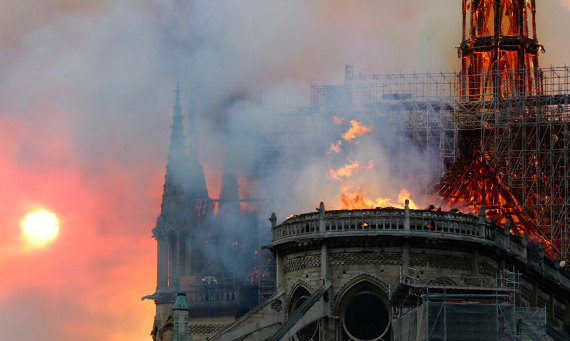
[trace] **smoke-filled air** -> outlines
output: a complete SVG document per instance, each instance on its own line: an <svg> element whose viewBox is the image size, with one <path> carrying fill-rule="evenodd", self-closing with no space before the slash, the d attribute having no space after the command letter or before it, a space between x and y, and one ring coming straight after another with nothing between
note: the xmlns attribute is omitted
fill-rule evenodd
<svg viewBox="0 0 570 341"><path fill-rule="evenodd" d="M0 239L0 340L87 341L149 340L155 307L153 301L140 299L156 289L156 243L151 232L158 219L167 161L176 85L180 83L182 111L194 113L199 161L204 168L210 198L219 198L224 163L235 166L241 199L265 199L260 218L262 228L273 210L280 222L293 214L313 211L322 200L328 209L387 206L402 207L408 198L412 208L429 206L433 199L424 189L437 178L437 154L411 146L397 131L398 122L369 121L352 115L350 110L336 112L334 117L298 118L311 101L310 84L344 84L345 65L352 64L356 73L419 72L455 72L459 66L456 49L461 39L461 0L239 0L103 0L81 1L53 0L0 0ZM570 29L570 1L537 0L539 39L548 52L542 56L542 65L564 65L570 46L559 42ZM277 130L296 132L290 138L290 155L282 155L261 172L258 152L261 134ZM255 202L241 210L256 210Z"/></svg>

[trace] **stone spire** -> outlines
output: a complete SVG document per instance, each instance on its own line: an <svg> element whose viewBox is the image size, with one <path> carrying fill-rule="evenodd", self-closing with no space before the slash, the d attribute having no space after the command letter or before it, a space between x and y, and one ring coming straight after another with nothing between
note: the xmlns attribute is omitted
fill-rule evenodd
<svg viewBox="0 0 570 341"><path fill-rule="evenodd" d="M153 236L157 241L157 292L168 290L174 290L178 285L179 277L185 273L186 263L191 251L188 243L191 226L191 214L193 206L189 201L187 196L186 161L187 157L186 152L182 110L180 103L180 88L177 83L172 128L170 140L168 160L162 198L161 211L157 221L156 226L153 230Z"/></svg>
<svg viewBox="0 0 570 341"><path fill-rule="evenodd" d="M157 225L153 232L156 238L158 233L162 232L161 227L167 223L177 225L182 224L187 202L184 193L184 173L186 154L184 129L182 121L180 98L180 89L177 83L173 118L171 130L168 158L168 162L166 168L165 182L163 188L161 211L157 221Z"/></svg>
<svg viewBox="0 0 570 341"><path fill-rule="evenodd" d="M184 193L183 187L184 181L184 172L186 155L184 127L182 122L183 116L181 115L180 94L180 89L178 84L177 84L173 118L172 128L169 147L168 163L166 169L165 181L161 209L161 215L168 214L175 214L182 208Z"/></svg>

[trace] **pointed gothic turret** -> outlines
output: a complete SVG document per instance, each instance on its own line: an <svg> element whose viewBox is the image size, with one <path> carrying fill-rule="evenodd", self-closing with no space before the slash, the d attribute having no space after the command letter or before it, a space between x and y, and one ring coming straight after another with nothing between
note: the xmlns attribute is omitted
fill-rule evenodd
<svg viewBox="0 0 570 341"><path fill-rule="evenodd" d="M194 137L190 155L186 154L186 137L184 131L182 108L180 101L181 88L177 84L176 91L172 129L161 209L156 226L153 230L153 234L158 243L157 280L157 291L172 291L178 289L181 278L190 275L193 256L193 235L196 222L196 218L194 210L198 199L208 199L208 195L203 171L198 159L195 144L197 134L194 127L191 132Z"/></svg>
<svg viewBox="0 0 570 341"><path fill-rule="evenodd" d="M177 83L172 128L169 147L168 160L163 191L161 210L156 226L153 230L153 235L157 242L157 291L163 291L169 288L174 283L173 279L178 278L179 262L178 251L180 247L179 233L187 226L189 219L188 202L184 190L184 162L186 157L184 129L182 120L180 100L180 89Z"/></svg>
<svg viewBox="0 0 570 341"><path fill-rule="evenodd" d="M249 308L249 302L255 302L258 293L253 286L245 283L247 274L253 267L251 257L256 246L257 226L252 219L245 221L241 215L236 167L232 159L236 157L228 143L220 196L221 203L218 217L212 214L215 200L209 198L203 169L199 162L198 147L198 134L192 105L188 110L187 118L182 113L180 86L176 85L174 111L160 216L152 233L157 242L157 287L155 293L144 297L155 300L156 314L152 334L154 341L187 341L190 333L188 318L189 306L193 316L208 317L216 328L223 328L241 312ZM240 233L248 236L241 239ZM183 125L187 119L187 130ZM182 293L177 298L175 293Z"/></svg>
<svg viewBox="0 0 570 341"><path fill-rule="evenodd" d="M176 95L172 127L172 131L170 139L168 161L166 169L165 181L161 209L161 218L178 221L180 223L182 218L180 215L186 206L184 191L184 173L186 154L184 129L182 120L180 100L180 89L178 84L175 93Z"/></svg>

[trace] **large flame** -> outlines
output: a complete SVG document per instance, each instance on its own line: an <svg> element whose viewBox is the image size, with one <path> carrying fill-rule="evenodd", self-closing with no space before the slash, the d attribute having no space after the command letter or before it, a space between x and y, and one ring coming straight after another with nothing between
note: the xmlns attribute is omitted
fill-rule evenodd
<svg viewBox="0 0 570 341"><path fill-rule="evenodd" d="M418 209L417 205L411 200L409 198L410 194L408 190L404 188L401 190L396 201L395 202L388 198L368 198L363 195L360 187L356 186L342 188L343 192L340 196L341 205L340 209L350 210L357 209L370 209L388 207L401 208L405 208L405 199L409 200L409 207L413 209Z"/></svg>
<svg viewBox="0 0 570 341"><path fill-rule="evenodd" d="M374 164L372 160L351 160L349 155L342 154L334 157L338 160L344 158L345 164L337 168L329 167L329 174L331 178L340 182L338 199L340 203L338 209L350 210L355 209L373 209L379 207L390 207L401 208L405 207L405 201L410 199L410 192L404 188L401 189L396 199L376 196L364 192L371 190L365 183L378 182L378 179L370 172L373 168ZM355 145L360 141L356 139L370 133L372 129L362 123L355 120L350 120L351 124L347 131L342 134L342 138L332 144L328 154L335 153L340 153L344 142ZM341 124L343 119L333 116L333 123L337 124ZM411 199L408 206L413 209L417 209L417 206Z"/></svg>

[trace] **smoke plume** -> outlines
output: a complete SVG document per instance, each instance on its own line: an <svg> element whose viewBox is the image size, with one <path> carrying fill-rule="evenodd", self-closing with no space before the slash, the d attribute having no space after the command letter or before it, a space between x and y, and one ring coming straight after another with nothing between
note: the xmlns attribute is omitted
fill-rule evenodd
<svg viewBox="0 0 570 341"><path fill-rule="evenodd" d="M364 165L374 164L371 173L357 173L370 196L395 197L404 185L413 188L432 178L430 155L402 141L380 121L360 122L371 127L371 132L337 156L327 154L330 144L340 139L354 117L339 112L345 119L340 126L330 119L296 120L294 115L310 101L309 83L343 83L343 64L355 64L357 72L396 72L455 71L458 64L455 48L461 39L460 1L375 0L241 0L101 0L91 1L41 0L0 0L0 190L2 238L0 245L0 322L0 338L14 340L130 340L150 338L154 305L139 298L155 291L156 246L150 232L159 213L176 82L180 80L184 110L194 107L199 134L200 159L205 169L210 195L217 198L227 145L233 142L238 153L228 155L237 169L243 196L268 198L266 217L274 209L282 221L289 214L312 211L321 200L333 207L338 196L338 180L328 177L329 168L339 169L345 156ZM19 248L19 217L35 207L48 207L61 217L61 236L49 249L30 253ZM570 29L568 2L540 1L538 34L548 51L542 64L564 64L569 51L559 36ZM259 182L253 182L258 166L259 133L279 129L294 132L292 151ZM395 175L410 183L394 183Z"/></svg>

